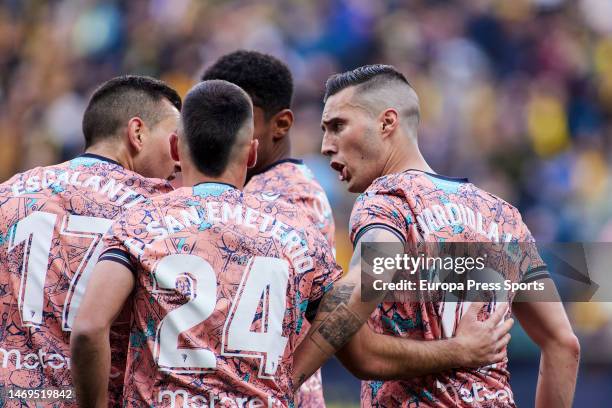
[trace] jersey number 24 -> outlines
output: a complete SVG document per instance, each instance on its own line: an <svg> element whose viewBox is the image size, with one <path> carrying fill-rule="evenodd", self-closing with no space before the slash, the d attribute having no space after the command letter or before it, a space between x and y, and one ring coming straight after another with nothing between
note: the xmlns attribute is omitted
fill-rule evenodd
<svg viewBox="0 0 612 408"><path fill-rule="evenodd" d="M253 258L247 265L224 325L221 346L221 355L260 358L259 377L270 378L276 371L280 357L283 355L288 338L282 336L288 280L288 262L277 258L257 256ZM164 257L155 267L153 294L174 293L178 279L188 279L190 289L190 300L167 314L158 325L155 348L155 358L160 370L181 373L193 373L216 369L216 358L213 351L203 348L193 349L179 348L178 340L181 333L189 330L209 318L215 309L217 301L217 280L215 272L210 264L199 256L188 254L175 254ZM260 304L262 304L261 331L252 331L251 327Z"/></svg>

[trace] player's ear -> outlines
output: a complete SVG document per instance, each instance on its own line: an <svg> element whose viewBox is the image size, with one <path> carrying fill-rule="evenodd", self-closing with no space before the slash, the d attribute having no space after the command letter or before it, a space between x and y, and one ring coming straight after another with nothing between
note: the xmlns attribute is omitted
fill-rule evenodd
<svg viewBox="0 0 612 408"><path fill-rule="evenodd" d="M141 118L137 117L132 117L128 122L127 133L130 149L134 149L138 153L143 149L144 143L144 135L146 131L146 127L144 123Z"/></svg>
<svg viewBox="0 0 612 408"><path fill-rule="evenodd" d="M385 138L393 133L394 130L398 127L399 123L398 112L393 108L388 108L381 113L379 117L379 123L382 137Z"/></svg>
<svg viewBox="0 0 612 408"><path fill-rule="evenodd" d="M257 159L257 153L258 145L259 141L257 139L253 139L250 143L247 165L248 168L252 168L256 165Z"/></svg>
<svg viewBox="0 0 612 408"><path fill-rule="evenodd" d="M272 119L272 132L274 141L279 140L285 137L288 133L293 124L294 118L292 111L289 109L284 109L274 115Z"/></svg>
<svg viewBox="0 0 612 408"><path fill-rule="evenodd" d="M170 136L170 142L171 152L170 150L172 160L177 161L175 162L180 162L179 144L179 140L178 135L174 131Z"/></svg>

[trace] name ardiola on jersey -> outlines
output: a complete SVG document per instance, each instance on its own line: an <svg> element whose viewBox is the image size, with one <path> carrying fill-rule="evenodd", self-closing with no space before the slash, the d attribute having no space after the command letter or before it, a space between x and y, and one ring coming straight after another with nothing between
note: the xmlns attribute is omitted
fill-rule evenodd
<svg viewBox="0 0 612 408"><path fill-rule="evenodd" d="M451 178L415 170L408 170L403 172L380 177L356 200L351 216L351 240L356 243L363 232L374 226L382 226L394 232L404 242L489 243L488 250L497 251L490 259L496 259L501 266L498 271L506 279L519 282L546 277L545 265L538 253L532 236L516 209L501 199L478 188L465 179ZM363 381L361 394L362 406L407 407L413 403L425 407L514 407L506 360L496 364L478 369L461 369L399 381ZM401 337L428 340L442 339L453 336L460 320L469 307L469 302L458 299L448 300L433 302L382 302L374 311L368 323L375 332ZM529 243L521 248L521 262L514 261L514 254L506 251L507 245L492 245L500 242ZM513 301L509 292L508 299L498 299L486 305L486 309L480 312L482 320L496 308ZM424 276L435 276L435 269L431 275L427 269ZM512 313L509 309L506 318Z"/></svg>

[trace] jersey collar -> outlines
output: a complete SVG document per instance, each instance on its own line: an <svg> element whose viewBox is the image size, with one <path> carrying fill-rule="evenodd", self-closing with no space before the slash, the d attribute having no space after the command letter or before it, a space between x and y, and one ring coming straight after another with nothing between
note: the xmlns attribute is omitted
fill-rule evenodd
<svg viewBox="0 0 612 408"><path fill-rule="evenodd" d="M432 177L448 181L462 183L467 183L469 182L468 178L462 177L454 177L446 176L421 170L415 169L409 169L405 171L421 172L431 177Z"/></svg>
<svg viewBox="0 0 612 408"><path fill-rule="evenodd" d="M269 170L278 165L289 162L290 163L298 164L299 165L303 165L303 160L299 159L291 158L286 158L277 161L265 167L253 175L257 175L265 172Z"/></svg>
<svg viewBox="0 0 612 408"><path fill-rule="evenodd" d="M227 183L219 182L202 182L192 186L193 194L199 196L203 197L214 196L219 196L224 193L231 190L238 190L235 186Z"/></svg>
<svg viewBox="0 0 612 408"><path fill-rule="evenodd" d="M86 158L90 158L106 162L117 165L123 167L121 164L116 161L106 157L99 155L91 153L84 153L77 157Z"/></svg>

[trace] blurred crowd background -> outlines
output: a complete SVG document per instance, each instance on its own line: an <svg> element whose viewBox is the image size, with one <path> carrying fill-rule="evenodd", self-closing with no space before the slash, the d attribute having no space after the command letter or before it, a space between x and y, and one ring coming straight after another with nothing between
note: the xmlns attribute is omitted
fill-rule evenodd
<svg viewBox="0 0 612 408"><path fill-rule="evenodd" d="M468 177L476 184L518 206L537 240L544 242L571 241L612 241L612 69L612 0L496 0L431 1L307 0L253 2L247 1L147 0L117 1L3 0L0 6L0 182L23 169L62 161L82 152L81 115L95 85L122 73L148 74L167 81L184 95L204 68L224 53L243 48L268 52L288 62L295 80L294 110L297 122L292 132L294 155L306 159L327 191L336 214L339 260L345 263L351 251L347 238L347 220L355 197L347 193L320 153L323 84L330 74L368 63L391 63L404 72L420 95L423 113L419 139L425 156L437 173ZM584 359L576 406L600 406L612 380L612 303L574 303L567 306L582 341ZM513 378L518 400L530 405L537 373L534 361L536 351L518 327L510 351L514 369L520 373ZM328 392L332 398L351 383L349 400L358 398L347 373L342 373ZM342 369L331 363L328 372Z"/></svg>

